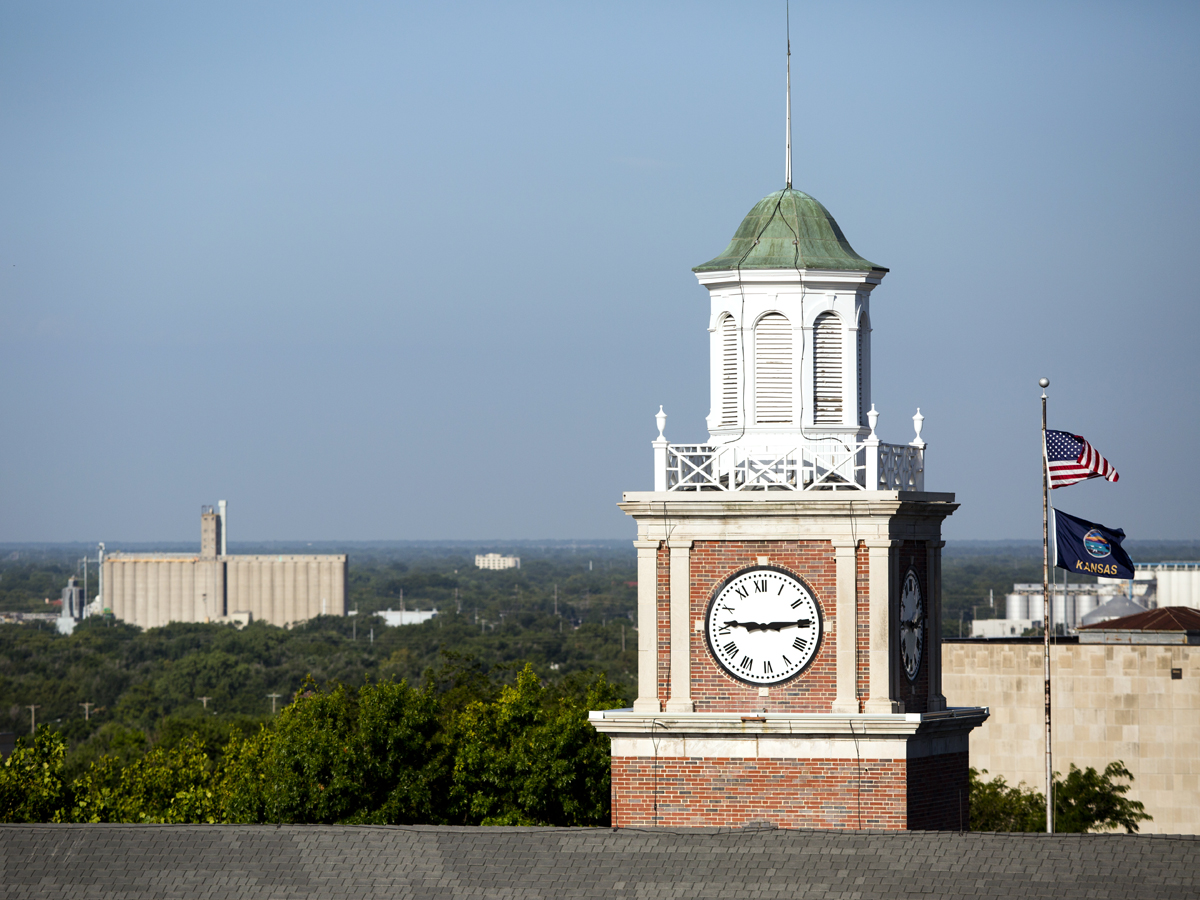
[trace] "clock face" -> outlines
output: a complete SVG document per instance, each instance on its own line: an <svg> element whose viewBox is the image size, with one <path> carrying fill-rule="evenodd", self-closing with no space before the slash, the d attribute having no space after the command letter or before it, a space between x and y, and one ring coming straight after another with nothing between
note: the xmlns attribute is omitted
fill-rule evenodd
<svg viewBox="0 0 1200 900"><path fill-rule="evenodd" d="M920 666L922 657L924 626L924 606L918 578L914 570L909 569L903 583L900 602L900 647L902 660L907 676L911 681L916 679Z"/></svg>
<svg viewBox="0 0 1200 900"><path fill-rule="evenodd" d="M706 639L711 653L725 671L740 681L758 685L776 684L795 677L812 661L820 644L823 626L820 608L809 589L797 578L777 568L760 566L740 571L726 581L709 603L705 623Z"/></svg>

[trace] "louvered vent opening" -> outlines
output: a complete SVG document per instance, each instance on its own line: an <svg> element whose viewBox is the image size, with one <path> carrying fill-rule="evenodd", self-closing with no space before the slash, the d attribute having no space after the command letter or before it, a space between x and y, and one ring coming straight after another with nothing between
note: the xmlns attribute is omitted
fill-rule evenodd
<svg viewBox="0 0 1200 900"><path fill-rule="evenodd" d="M737 329L734 318L727 316L722 319L720 329L722 365L721 426L735 426L739 422Z"/></svg>
<svg viewBox="0 0 1200 900"><path fill-rule="evenodd" d="M866 423L863 399L863 362L864 332L867 326L866 316L860 316L858 329L856 333L857 339L856 357L857 361L857 405L859 423L860 427Z"/></svg>
<svg viewBox="0 0 1200 900"><path fill-rule="evenodd" d="M831 313L824 313L817 318L814 329L814 424L842 424L843 418L842 333L838 317Z"/></svg>
<svg viewBox="0 0 1200 900"><path fill-rule="evenodd" d="M792 328L787 318L781 314L771 313L760 319L755 329L755 396L756 420L758 424L792 423Z"/></svg>

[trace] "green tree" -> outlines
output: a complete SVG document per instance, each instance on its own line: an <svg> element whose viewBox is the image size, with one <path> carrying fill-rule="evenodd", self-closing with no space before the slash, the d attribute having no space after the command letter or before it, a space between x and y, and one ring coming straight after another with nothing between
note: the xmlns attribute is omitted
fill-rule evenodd
<svg viewBox="0 0 1200 900"><path fill-rule="evenodd" d="M504 687L495 701L477 701L466 706L452 724L450 739L454 749L453 783L450 798L454 820L465 825L605 825L609 818L609 743L587 723L587 709L617 706L621 700L601 675L583 697L572 697L569 692L555 693L542 685L529 664L521 670L515 685Z"/></svg>
<svg viewBox="0 0 1200 900"><path fill-rule="evenodd" d="M1142 803L1125 798L1131 784L1118 783L1117 779L1134 780L1132 775L1120 760L1108 764L1102 774L1090 767L1080 770L1072 763L1066 779L1055 786L1055 830L1063 832L1081 832L1122 828L1128 833L1138 833L1138 822L1151 820Z"/></svg>
<svg viewBox="0 0 1200 900"><path fill-rule="evenodd" d="M1142 803L1128 799L1129 784L1121 783L1117 779L1133 780L1133 776L1120 760L1108 764L1102 774L1091 767L1081 770L1072 763L1065 781L1055 772L1054 785L1054 829L1061 833L1078 833L1124 829L1128 833L1138 833L1138 822L1151 820ZM1012 788L1001 776L987 782L979 779L980 772L972 768L970 772L970 828L974 831L1037 832L1045 830L1045 796L1021 784Z"/></svg>
<svg viewBox="0 0 1200 900"><path fill-rule="evenodd" d="M66 745L61 735L43 727L30 743L23 739L0 767L0 822L52 822L63 808L70 805L71 789L64 777Z"/></svg>
<svg viewBox="0 0 1200 900"><path fill-rule="evenodd" d="M228 821L265 822L412 824L436 819L435 798L441 778L439 768L442 755L434 743L438 732L437 703L431 688L419 692L404 682L383 681L352 692L339 684L324 692L310 681L278 716L273 727L244 740L236 740L225 750L221 789Z"/></svg>
<svg viewBox="0 0 1200 900"><path fill-rule="evenodd" d="M982 781L979 776L989 774L986 769L980 772L973 767L969 770L970 826L971 831L994 832L1033 832L1045 829L1045 800L1043 795L1022 784L1010 787L1001 775L990 781Z"/></svg>
<svg viewBox="0 0 1200 900"><path fill-rule="evenodd" d="M213 766L199 739L193 736L174 747L156 747L141 758L122 768L113 757L100 757L75 784L75 803L70 814L71 820L82 822L171 823L214 823L221 820L220 796L213 779Z"/></svg>

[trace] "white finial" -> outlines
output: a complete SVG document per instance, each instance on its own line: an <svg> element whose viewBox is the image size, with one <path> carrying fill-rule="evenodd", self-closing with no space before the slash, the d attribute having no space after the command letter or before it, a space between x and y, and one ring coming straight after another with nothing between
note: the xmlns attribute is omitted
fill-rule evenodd
<svg viewBox="0 0 1200 900"><path fill-rule="evenodd" d="M879 417L879 412L875 409L875 405L873 404L867 414L868 423L871 431L869 438L872 439L876 439L876 429Z"/></svg>
<svg viewBox="0 0 1200 900"><path fill-rule="evenodd" d="M913 418L914 427L916 435L915 439L910 444L918 447L926 446L921 437L921 433L923 426L924 417L921 413L918 407L917 411Z"/></svg>
<svg viewBox="0 0 1200 900"><path fill-rule="evenodd" d="M664 431L667 415L664 411L662 406L660 404L660 409L655 416L659 433L657 440L661 441L665 440Z"/></svg>
<svg viewBox="0 0 1200 900"><path fill-rule="evenodd" d="M785 181L787 190L792 188L791 113L790 68L790 1L786 7L787 40L786 111L786 126Z"/></svg>

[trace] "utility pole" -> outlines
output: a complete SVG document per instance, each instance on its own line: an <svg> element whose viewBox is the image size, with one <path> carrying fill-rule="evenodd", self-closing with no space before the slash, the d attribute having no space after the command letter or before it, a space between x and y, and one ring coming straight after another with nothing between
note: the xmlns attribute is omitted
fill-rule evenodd
<svg viewBox="0 0 1200 900"><path fill-rule="evenodd" d="M283 695L276 693L271 693L265 696L271 699L272 703L272 715L276 714L276 700Z"/></svg>
<svg viewBox="0 0 1200 900"><path fill-rule="evenodd" d="M30 705L26 707L29 708L31 712L31 735L36 734L36 717L35 719L36 709L40 708L40 705Z"/></svg>
<svg viewBox="0 0 1200 900"><path fill-rule="evenodd" d="M352 624L352 640L356 643L356 627L358 611L358 607L356 604L354 616Z"/></svg>
<svg viewBox="0 0 1200 900"><path fill-rule="evenodd" d="M626 650L625 625L622 623L621 630L622 652L623 654Z"/></svg>
<svg viewBox="0 0 1200 900"><path fill-rule="evenodd" d="M554 586L554 613L557 617L558 613L558 586L556 583Z"/></svg>
<svg viewBox="0 0 1200 900"><path fill-rule="evenodd" d="M207 702L213 698L206 696L197 698L202 702L204 709L207 709Z"/></svg>
<svg viewBox="0 0 1200 900"><path fill-rule="evenodd" d="M370 629L369 641L372 646L373 646L373 625Z"/></svg>
<svg viewBox="0 0 1200 900"><path fill-rule="evenodd" d="M85 709L85 721L90 720L90 708L96 704L89 702L78 704Z"/></svg>

